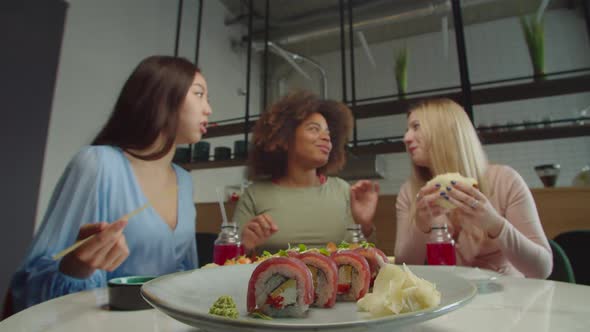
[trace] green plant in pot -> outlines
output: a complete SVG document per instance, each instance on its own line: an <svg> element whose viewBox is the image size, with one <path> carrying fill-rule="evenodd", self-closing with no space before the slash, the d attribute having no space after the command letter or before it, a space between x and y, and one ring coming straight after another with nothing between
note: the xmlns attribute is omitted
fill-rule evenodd
<svg viewBox="0 0 590 332"><path fill-rule="evenodd" d="M408 54L408 50L405 46L403 49L399 51L395 58L395 77L397 85L399 97L401 99L405 99L405 95L407 91L407 74Z"/></svg>
<svg viewBox="0 0 590 332"><path fill-rule="evenodd" d="M529 53L533 66L535 81L545 80L544 63L544 16L538 17L534 15L529 16L520 17L520 24L525 38Z"/></svg>

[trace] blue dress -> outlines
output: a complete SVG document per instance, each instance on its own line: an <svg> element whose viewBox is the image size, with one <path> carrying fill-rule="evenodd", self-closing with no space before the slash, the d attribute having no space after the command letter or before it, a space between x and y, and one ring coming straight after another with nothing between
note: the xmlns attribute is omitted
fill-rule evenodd
<svg viewBox="0 0 590 332"><path fill-rule="evenodd" d="M90 146L82 149L71 161L58 183L49 204L42 224L29 249L27 256L13 277L11 287L16 312L43 301L74 292L106 286L108 280L117 277L133 275L143 275L156 276L198 267L195 234L196 211L193 201L192 179L189 173L177 166L173 165L177 177L178 193L178 223L173 231L151 206L130 219L124 233L130 253L127 259L113 272L98 270L88 279L80 279L68 276L59 271L60 260L53 261L52 256L76 242L78 231L83 224L105 221L110 223L119 219L126 214L144 205L147 201L133 173L130 162L119 148L108 146Z"/></svg>

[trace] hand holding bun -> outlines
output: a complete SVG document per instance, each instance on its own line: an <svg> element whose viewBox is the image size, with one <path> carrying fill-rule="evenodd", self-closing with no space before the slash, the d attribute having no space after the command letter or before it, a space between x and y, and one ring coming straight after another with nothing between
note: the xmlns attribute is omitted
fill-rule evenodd
<svg viewBox="0 0 590 332"><path fill-rule="evenodd" d="M456 208L457 206L449 200L445 198L446 194L449 189L453 187L453 182L462 184L466 186L478 188L478 183L474 178L465 177L458 173L446 173L439 175L427 182L426 186L429 186L439 184L439 188L440 196L435 202L436 204L445 209L451 210Z"/></svg>

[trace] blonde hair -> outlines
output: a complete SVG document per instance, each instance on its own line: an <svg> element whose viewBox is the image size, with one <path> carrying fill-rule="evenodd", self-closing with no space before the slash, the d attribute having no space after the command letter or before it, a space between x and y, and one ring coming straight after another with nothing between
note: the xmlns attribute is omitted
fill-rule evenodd
<svg viewBox="0 0 590 332"><path fill-rule="evenodd" d="M430 168L419 166L412 162L413 171L410 180L413 197L411 210L413 220L415 212L415 195L429 180L438 175L451 172L457 172L464 176L476 179L482 192L489 197L488 186L484 177L488 164L488 160L478 136L471 122L463 108L451 99L443 98L423 101L410 108L408 115L413 113L420 125L420 134L429 159Z"/></svg>

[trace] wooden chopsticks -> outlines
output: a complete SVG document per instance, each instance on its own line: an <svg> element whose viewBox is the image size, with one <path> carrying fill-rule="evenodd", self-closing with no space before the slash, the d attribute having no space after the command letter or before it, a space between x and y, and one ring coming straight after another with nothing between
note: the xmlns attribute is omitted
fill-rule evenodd
<svg viewBox="0 0 590 332"><path fill-rule="evenodd" d="M78 241L71 246L67 248L52 256L52 259L55 260L59 259L64 256L68 254L82 245L91 239L95 237L96 233L82 240ZM131 212L125 215L121 218L119 219L128 220L130 219L134 216L138 214L150 206L149 202Z"/></svg>

